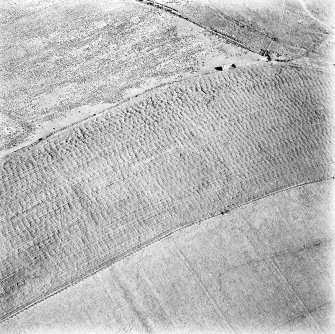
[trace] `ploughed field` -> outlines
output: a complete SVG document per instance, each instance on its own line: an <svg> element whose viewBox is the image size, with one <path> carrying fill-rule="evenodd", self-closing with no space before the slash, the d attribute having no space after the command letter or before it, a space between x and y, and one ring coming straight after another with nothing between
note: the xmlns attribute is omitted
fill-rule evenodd
<svg viewBox="0 0 335 334"><path fill-rule="evenodd" d="M113 333L162 333L189 333L190 329L208 333L245 333L246 328L257 329L256 333L274 333L299 332L326 333L332 317L331 291L333 282L329 262L334 234L329 224L334 215L331 198L335 181L331 179L288 189L244 205L226 214L213 217L175 233L117 262L62 292L51 297L0 324L0 333L80 333L84 332Z"/></svg>
<svg viewBox="0 0 335 334"><path fill-rule="evenodd" d="M2 160L0 176L0 308L0 318L4 319L93 273L132 252L180 228L226 212L245 203L289 187L334 177L334 160L332 154L334 131L330 107L333 101L331 75L313 67L305 68L292 64L264 64L260 66L243 67L220 73L213 73L171 84L139 96L82 123L9 155Z"/></svg>

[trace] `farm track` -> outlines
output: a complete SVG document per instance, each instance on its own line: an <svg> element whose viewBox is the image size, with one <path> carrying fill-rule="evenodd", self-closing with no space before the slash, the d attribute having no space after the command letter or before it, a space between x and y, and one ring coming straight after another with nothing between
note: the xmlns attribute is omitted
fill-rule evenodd
<svg viewBox="0 0 335 334"><path fill-rule="evenodd" d="M138 2L151 6L169 13L194 24L214 34L219 36L225 40L225 42L242 48L251 52L265 56L278 53L281 57L276 60L286 62L301 58L308 51L305 49L296 47L292 47L283 43L274 36L272 36L268 33L260 31L225 14L217 9L215 10L211 8L212 12L208 14L208 18L193 17L192 13L181 13L176 9L153 0L135 0Z"/></svg>
<svg viewBox="0 0 335 334"><path fill-rule="evenodd" d="M260 50L255 50L255 48L249 46L243 43L237 39L223 32L211 27L208 27L197 22L182 14L177 10L173 8L155 1L149 0L135 0L137 1L156 8L162 10L189 22L225 39L225 42L242 48L255 53L260 53ZM234 20L228 16L221 13L220 12L220 16L224 15L224 18L230 22L233 26L238 25L236 26L242 25L238 21ZM269 38L272 40L273 37L271 37L258 31L255 32L265 38Z"/></svg>
<svg viewBox="0 0 335 334"><path fill-rule="evenodd" d="M331 80L317 71L283 65L279 66L264 66L260 72L257 68L242 68L174 84L151 94L147 94L49 138L37 144L18 151L4 158L0 179L1 255L0 276L1 320L8 317L68 286L129 253L176 230L280 190L333 177L334 163L331 149L335 138L329 108L332 97Z"/></svg>

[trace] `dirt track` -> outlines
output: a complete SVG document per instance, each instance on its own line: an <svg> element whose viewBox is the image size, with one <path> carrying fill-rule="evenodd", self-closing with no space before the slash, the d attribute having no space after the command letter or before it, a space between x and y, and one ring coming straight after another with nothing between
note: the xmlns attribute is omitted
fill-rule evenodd
<svg viewBox="0 0 335 334"><path fill-rule="evenodd" d="M319 71L284 65L268 66L241 68L173 84L150 94L146 94L89 121L17 152L4 159L0 178L1 256L1 315L2 319L57 291L62 289L131 252L177 229L219 214L239 205L285 188L334 177L334 163L331 150L334 139L329 107L332 94L330 77Z"/></svg>

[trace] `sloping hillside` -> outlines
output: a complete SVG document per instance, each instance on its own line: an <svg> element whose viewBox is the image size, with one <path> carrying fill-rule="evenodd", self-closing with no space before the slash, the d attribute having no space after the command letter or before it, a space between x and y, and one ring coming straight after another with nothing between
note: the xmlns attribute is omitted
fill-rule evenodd
<svg viewBox="0 0 335 334"><path fill-rule="evenodd" d="M332 202L334 191L334 180L328 180L289 189L245 205L228 213L211 218L173 234L117 262L62 292L51 297L0 325L2 333L123 333L161 332L168 333L219 333L244 332L248 330L260 333L282 333L329 332L329 325L334 323L332 316L332 297L333 277L331 268L333 229L329 223L335 218Z"/></svg>
<svg viewBox="0 0 335 334"><path fill-rule="evenodd" d="M0 189L1 245L1 317L5 318L125 256L182 227L190 225L285 188L334 177L332 116L329 108L332 98L331 81L329 76L317 70L287 65L268 66L260 68L256 66L234 69L216 74L211 74L170 85L127 102L96 117L4 158L1 173Z"/></svg>

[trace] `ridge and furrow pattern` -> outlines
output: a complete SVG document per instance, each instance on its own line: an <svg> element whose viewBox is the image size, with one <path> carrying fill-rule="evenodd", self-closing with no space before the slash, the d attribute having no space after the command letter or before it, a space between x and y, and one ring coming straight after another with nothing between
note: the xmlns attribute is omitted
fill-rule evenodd
<svg viewBox="0 0 335 334"><path fill-rule="evenodd" d="M280 65L274 66L240 68L222 73L216 73L173 84L143 95L94 118L4 158L0 175L0 319L6 318L87 276L131 252L178 229L285 188L334 176L334 161L332 151L334 129L331 121L332 85L330 77L315 70Z"/></svg>

